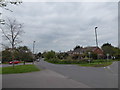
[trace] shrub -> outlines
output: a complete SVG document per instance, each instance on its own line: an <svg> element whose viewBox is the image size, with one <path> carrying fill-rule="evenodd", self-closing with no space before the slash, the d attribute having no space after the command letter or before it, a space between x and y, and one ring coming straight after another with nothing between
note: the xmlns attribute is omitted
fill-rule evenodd
<svg viewBox="0 0 120 90"><path fill-rule="evenodd" d="M44 56L46 60L52 59L56 57L55 52L51 50L52 51L46 52Z"/></svg>

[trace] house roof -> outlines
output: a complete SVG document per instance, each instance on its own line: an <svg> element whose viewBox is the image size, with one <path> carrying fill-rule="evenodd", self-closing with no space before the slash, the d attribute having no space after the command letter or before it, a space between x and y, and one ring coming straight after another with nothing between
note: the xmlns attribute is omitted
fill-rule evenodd
<svg viewBox="0 0 120 90"><path fill-rule="evenodd" d="M90 51L100 54L104 53L103 52L99 47L94 46L92 47L87 47L81 48L83 47L79 48L78 48L72 51L68 51L68 53L79 52L79 53L82 52L86 52Z"/></svg>

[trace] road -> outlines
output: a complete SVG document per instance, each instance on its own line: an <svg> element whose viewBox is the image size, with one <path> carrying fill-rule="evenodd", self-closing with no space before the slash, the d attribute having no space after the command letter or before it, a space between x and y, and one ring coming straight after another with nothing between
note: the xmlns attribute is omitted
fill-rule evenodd
<svg viewBox="0 0 120 90"><path fill-rule="evenodd" d="M71 64L67 65L57 64L53 64L46 62L42 59L43 60L39 60L41 61L37 63L37 66L40 68L44 69L48 69L56 72L68 78L69 79L75 80L75 81L83 83L83 84L87 85L92 88L117 88L118 86L118 62L115 62L111 65L106 67L83 67L75 65L69 65Z"/></svg>
<svg viewBox="0 0 120 90"><path fill-rule="evenodd" d="M83 67L75 65L70 64L66 65L60 64L53 64L46 62L42 59L41 58L40 62L35 62L35 64L42 70L38 72L25 73L21 74L10 74L2 75L2 87L5 88L117 88L118 86L118 64L119 63L115 62L111 65L107 67L102 67L98 68L92 67Z"/></svg>
<svg viewBox="0 0 120 90"><path fill-rule="evenodd" d="M62 75L51 70L46 69L44 70L40 70L42 71L28 73L18 74L10 74L2 75L2 88L90 88L90 87L80 82L74 81L76 80L69 79L66 77Z"/></svg>

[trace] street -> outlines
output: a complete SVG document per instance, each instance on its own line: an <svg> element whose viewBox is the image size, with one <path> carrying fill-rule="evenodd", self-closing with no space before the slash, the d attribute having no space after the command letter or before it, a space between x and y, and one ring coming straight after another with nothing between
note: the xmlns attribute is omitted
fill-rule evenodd
<svg viewBox="0 0 120 90"><path fill-rule="evenodd" d="M112 65L105 67L83 67L75 65L70 65L72 64L67 65L57 64L53 64L46 62L42 60L37 64L40 68L49 69L56 72L61 74L69 78L85 84L93 88L117 88L118 86L118 62L114 62Z"/></svg>
<svg viewBox="0 0 120 90"><path fill-rule="evenodd" d="M2 88L90 88L90 87L84 84L71 79L69 79L66 77L53 71L46 69L38 72L27 73L21 74L15 74L3 75L2 78Z"/></svg>
<svg viewBox="0 0 120 90"><path fill-rule="evenodd" d="M67 65L59 64L53 64L46 62L42 59L41 58L40 62L36 62L35 64L42 70L38 72L27 73L21 74L13 74L3 75L2 82L3 80L3 88L117 88L118 86L118 63L116 62L111 65L107 67L102 67L98 68L92 67L83 67L75 65L70 65L72 64Z"/></svg>

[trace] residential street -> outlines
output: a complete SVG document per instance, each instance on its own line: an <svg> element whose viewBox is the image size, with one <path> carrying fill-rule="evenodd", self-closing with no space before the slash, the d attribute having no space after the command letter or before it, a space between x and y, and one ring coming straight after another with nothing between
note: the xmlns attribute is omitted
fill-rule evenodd
<svg viewBox="0 0 120 90"><path fill-rule="evenodd" d="M118 86L118 74L117 68L118 66L116 62L114 63L110 66L105 68L101 67L102 68L87 67L83 67L75 65L67 65L57 64L53 64L43 61L43 59L39 61L41 62L36 62L36 65L43 70L39 72L26 73L22 74L15 74L3 75L3 88L117 88Z"/></svg>
<svg viewBox="0 0 120 90"><path fill-rule="evenodd" d="M69 79L66 77L53 71L47 69L45 70L41 70L43 71L29 73L19 74L15 74L3 75L2 80L2 88L89 88L88 86L84 84L71 79Z"/></svg>
<svg viewBox="0 0 120 90"><path fill-rule="evenodd" d="M73 88L71 89L78 88L87 88L96 90L100 88L102 90L103 88L108 89L119 89L118 81L119 77L118 72L120 68L118 64L120 63L120 40L118 36L120 35L120 29L118 33L118 31L120 24L118 23L120 19L119 14L119 10L120 3L118 3L118 0L85 0L39 0L0 0L0 5L1 9L0 16L0 31L1 39L0 48L1 46L0 53L0 88L4 89L29 88L33 88L32 89L36 88L40 89L45 88Z"/></svg>
<svg viewBox="0 0 120 90"><path fill-rule="evenodd" d="M37 64L40 68L48 69L54 71L63 75L70 79L72 79L79 82L83 83L89 86L89 87L96 88L117 88L118 86L118 64L119 63L115 62L110 66L106 67L83 67L75 65L70 65L54 64L48 63L42 60Z"/></svg>

